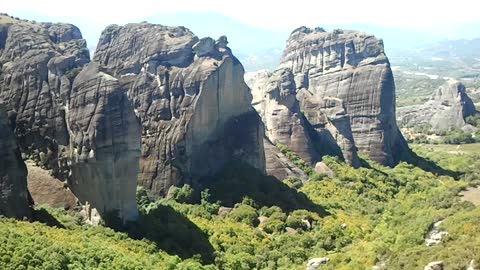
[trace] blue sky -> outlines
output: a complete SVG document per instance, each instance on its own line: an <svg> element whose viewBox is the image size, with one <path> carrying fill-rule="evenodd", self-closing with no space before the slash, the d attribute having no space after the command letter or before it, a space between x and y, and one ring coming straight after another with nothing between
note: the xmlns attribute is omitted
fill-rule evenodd
<svg viewBox="0 0 480 270"><path fill-rule="evenodd" d="M263 50L271 48L283 48L288 35L294 28L304 25L313 27L321 26L328 30L339 28L346 28L370 32L385 40L386 49L402 47L444 39L472 38L480 35L480 18L477 14L480 9L480 1L468 0L445 1L415 0L390 1L386 0L359 0L327 1L297 0L292 2L251 0L233 1L205 0L201 1L187 0L168 1L140 0L126 2L118 1L85 0L80 2L69 2L62 0L48 0L44 1L34 0L0 0L3 11L18 17L39 21L68 22L76 25L80 28L90 47L95 47L101 32L106 26L113 23L120 24L145 21L167 25L180 25L188 27L199 37L227 35L232 49L244 52L251 50Z"/></svg>

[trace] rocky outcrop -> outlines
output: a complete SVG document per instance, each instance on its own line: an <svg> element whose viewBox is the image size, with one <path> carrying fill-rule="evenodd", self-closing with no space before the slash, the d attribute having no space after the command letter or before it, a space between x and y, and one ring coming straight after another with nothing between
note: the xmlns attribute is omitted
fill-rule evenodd
<svg viewBox="0 0 480 270"><path fill-rule="evenodd" d="M434 261L436 262L431 262L424 267L424 270L443 270L444 268L444 263L441 261Z"/></svg>
<svg viewBox="0 0 480 270"><path fill-rule="evenodd" d="M252 89L256 99L253 103L258 112L261 114L265 129L266 137L275 144L281 144L286 146L291 150L295 152L304 160L309 163L320 158L314 148L300 109L299 103L296 97L296 89L293 74L289 69L280 69L270 74L262 72L254 75L249 81L253 82Z"/></svg>
<svg viewBox="0 0 480 270"><path fill-rule="evenodd" d="M474 104L467 94L464 86L461 82L454 80L449 80L435 91L427 102L421 105L416 105L401 107L398 109L397 120L400 126L411 127L422 125L430 126L433 131L444 131L454 129L459 129L464 128L466 124L465 119L469 116L475 115L476 111Z"/></svg>
<svg viewBox="0 0 480 270"><path fill-rule="evenodd" d="M252 97L248 88L243 79L244 70L241 64L232 54L228 47L226 37L221 37L216 41L210 38L199 39L187 29L182 27L170 27L144 23L121 26L113 25L108 27L103 31L93 60L106 75L116 80L127 92L128 96L141 123L142 133L142 149L138 182L154 195L165 195L170 186L196 182L204 177L215 174L226 163L232 160L241 160L261 170L265 170L265 160L263 148L263 127L257 114L251 106Z"/></svg>
<svg viewBox="0 0 480 270"><path fill-rule="evenodd" d="M410 151L396 124L395 115L395 86L389 62L383 50L383 42L371 35L355 31L336 30L330 33L321 30L302 27L292 32L278 69L272 74L259 74L256 79L248 80L254 94L254 104L266 124L267 135L273 142L283 141L303 158L313 164L323 155L338 155L354 166L359 166L357 150L364 152L372 159L382 164L393 166L401 159L409 157ZM310 152L300 149L294 144L299 141L309 148Z"/></svg>
<svg viewBox="0 0 480 270"><path fill-rule="evenodd" d="M31 215L29 205L29 196L27 188L27 173L25 165L22 160L20 154L13 132L8 122L7 115L2 104L0 104L0 214L9 217L21 219L26 217L28 219Z"/></svg>
<svg viewBox="0 0 480 270"><path fill-rule="evenodd" d="M308 175L300 169L290 160L271 142L266 138L264 140L264 148L266 161L265 165L267 175L270 175L282 180L289 178L297 178L303 181L308 180Z"/></svg>
<svg viewBox="0 0 480 270"><path fill-rule="evenodd" d="M314 258L309 260L307 264L306 270L317 270L321 269L321 266L327 264L330 260L330 259L326 257L323 257L319 258Z"/></svg>
<svg viewBox="0 0 480 270"><path fill-rule="evenodd" d="M124 89L118 81L100 70L97 65L93 64L80 71L84 65L90 61L88 50L80 32L75 26L68 24L37 23L12 19L0 21L0 60L2 67L0 78L0 97L5 103L23 154L44 169L51 170L54 177L68 181L69 185L82 204L88 204L102 215L115 211L124 220L136 219L137 214L135 198L136 182L140 152L140 127Z"/></svg>
<svg viewBox="0 0 480 270"><path fill-rule="evenodd" d="M432 246L440 244L443 240L445 238L448 236L448 232L444 231L441 231L440 227L443 222L444 221L439 221L435 223L434 223L432 227L428 233L425 239L425 242L426 246Z"/></svg>
<svg viewBox="0 0 480 270"><path fill-rule="evenodd" d="M480 269L480 265L473 259L474 260L471 260L467 269L468 270L478 270Z"/></svg>

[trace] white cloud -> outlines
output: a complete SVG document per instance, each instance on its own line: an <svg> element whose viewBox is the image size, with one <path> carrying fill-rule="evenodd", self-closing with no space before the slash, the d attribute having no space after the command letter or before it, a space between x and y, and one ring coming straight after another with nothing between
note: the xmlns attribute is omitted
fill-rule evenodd
<svg viewBox="0 0 480 270"><path fill-rule="evenodd" d="M98 24L115 23L123 24L127 22L138 21L145 17L167 13L180 12L216 12L226 15L253 26L278 30L291 29L300 25L346 24L359 23L377 25L388 27L428 30L455 24L456 25L480 20L478 13L480 9L480 1L472 0L457 0L453 1L435 0L348 0L338 1L310 0L280 1L244 0L231 1L223 0L184 0L170 1L138 0L130 1L86 0L78 2L73 2L62 0L0 0L3 10L12 14L19 12L32 12L46 16L51 16L68 18L73 17L84 19Z"/></svg>

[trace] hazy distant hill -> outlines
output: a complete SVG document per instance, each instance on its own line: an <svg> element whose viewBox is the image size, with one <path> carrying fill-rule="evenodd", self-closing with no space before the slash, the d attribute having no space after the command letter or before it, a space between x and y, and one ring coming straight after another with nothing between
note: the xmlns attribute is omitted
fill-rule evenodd
<svg viewBox="0 0 480 270"><path fill-rule="evenodd" d="M477 93L480 88L480 38L472 39L445 40L421 46L409 47L405 47L404 49L392 50L389 55L391 62L394 67L394 74L397 86L397 105L399 106L423 103L440 84L451 78L461 80L465 85L469 94L475 101L479 98Z"/></svg>

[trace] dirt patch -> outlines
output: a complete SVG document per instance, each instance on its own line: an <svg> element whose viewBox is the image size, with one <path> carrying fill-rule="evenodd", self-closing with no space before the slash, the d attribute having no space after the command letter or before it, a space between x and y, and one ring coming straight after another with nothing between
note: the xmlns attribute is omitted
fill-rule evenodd
<svg viewBox="0 0 480 270"><path fill-rule="evenodd" d="M39 167L32 161L27 160L26 162L28 173L27 181L29 191L36 205L37 204L45 204L51 207L58 208L71 209L76 206L76 198L72 192L69 189L65 188L63 182L50 175L48 171Z"/></svg>
<svg viewBox="0 0 480 270"><path fill-rule="evenodd" d="M463 201L468 201L472 203L477 206L480 206L480 186L476 186L478 187L470 187L460 193L461 199Z"/></svg>

